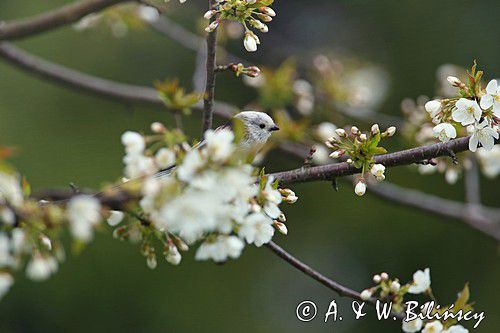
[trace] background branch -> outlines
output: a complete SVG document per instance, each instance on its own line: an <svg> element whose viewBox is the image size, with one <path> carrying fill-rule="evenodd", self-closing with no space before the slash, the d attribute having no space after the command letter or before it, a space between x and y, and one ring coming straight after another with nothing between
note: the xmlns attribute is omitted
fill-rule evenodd
<svg viewBox="0 0 500 333"><path fill-rule="evenodd" d="M51 11L27 18L6 22L0 25L0 41L5 40L10 40L19 39L43 32L55 29L68 24L74 23L87 15L101 10L116 4L129 1L130 0L82 0Z"/></svg>

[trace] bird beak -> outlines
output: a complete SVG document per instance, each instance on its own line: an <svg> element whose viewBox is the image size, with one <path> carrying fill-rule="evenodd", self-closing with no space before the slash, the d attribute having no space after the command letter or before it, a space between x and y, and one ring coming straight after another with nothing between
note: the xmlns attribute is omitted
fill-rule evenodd
<svg viewBox="0 0 500 333"><path fill-rule="evenodd" d="M281 129L277 126L275 125L269 129L271 130L269 131L277 131Z"/></svg>

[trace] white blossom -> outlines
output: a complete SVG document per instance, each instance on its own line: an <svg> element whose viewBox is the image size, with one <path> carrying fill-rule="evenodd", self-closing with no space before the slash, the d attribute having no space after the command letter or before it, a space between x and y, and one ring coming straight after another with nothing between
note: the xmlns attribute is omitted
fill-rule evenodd
<svg viewBox="0 0 500 333"><path fill-rule="evenodd" d="M490 178L494 178L500 174L500 145L495 145L492 150L488 151L483 148L479 148L477 151L477 155L479 159L481 165L482 171L484 175Z"/></svg>
<svg viewBox="0 0 500 333"><path fill-rule="evenodd" d="M0 272L0 301L8 291L13 284L14 283L14 279L11 274L10 274L6 272Z"/></svg>
<svg viewBox="0 0 500 333"><path fill-rule="evenodd" d="M373 176L379 181L381 181L385 179L385 175L384 174L385 170L385 166L381 164L374 164L371 169L370 171Z"/></svg>
<svg viewBox="0 0 500 333"><path fill-rule="evenodd" d="M216 131L208 130L205 134L206 150L209 155L210 159L216 162L224 162L231 156L234 151L234 147L233 142L234 138L234 134L231 130L227 129L221 129Z"/></svg>
<svg viewBox="0 0 500 333"><path fill-rule="evenodd" d="M493 111L496 116L500 118L500 88L498 84L497 80L491 80L488 84L486 88L486 94L481 97L480 104L483 109L486 110L493 107Z"/></svg>
<svg viewBox="0 0 500 333"><path fill-rule="evenodd" d="M454 126L448 123L443 123L436 125L433 129L433 135L441 141L443 142L447 142L451 139L456 138L457 132L456 134L456 130Z"/></svg>
<svg viewBox="0 0 500 333"><path fill-rule="evenodd" d="M442 333L468 333L469 331L461 325L455 325L450 327L446 330L442 331Z"/></svg>
<svg viewBox="0 0 500 333"><path fill-rule="evenodd" d="M51 275L57 271L58 267L57 261L54 257L50 256L43 256L39 254L35 254L27 265L26 268L26 273L29 278L35 281L40 281L45 280L51 276Z"/></svg>
<svg viewBox="0 0 500 333"><path fill-rule="evenodd" d="M23 195L18 176L5 173L0 171L0 202L7 201L11 205L15 207L19 207L23 202Z"/></svg>
<svg viewBox="0 0 500 333"><path fill-rule="evenodd" d="M200 154L199 150L193 149L188 152L184 158L181 165L177 169L177 175L179 179L185 182L189 182L193 178L195 173L205 164Z"/></svg>
<svg viewBox="0 0 500 333"><path fill-rule="evenodd" d="M406 322L408 321L403 320L402 327L403 332L410 333L414 333L419 332L423 325L423 323L421 319L419 318L416 319L411 321Z"/></svg>
<svg viewBox="0 0 500 333"><path fill-rule="evenodd" d="M495 143L494 141L499 138L499 134L496 130L489 126L486 120L481 123L476 125L473 133L469 141L469 151L476 152L479 143L484 149L489 151L493 148Z"/></svg>
<svg viewBox="0 0 500 333"><path fill-rule="evenodd" d="M0 232L0 267L13 266L15 265L15 261L10 251L10 247L11 247L9 238L6 233L2 232Z"/></svg>
<svg viewBox="0 0 500 333"><path fill-rule="evenodd" d="M315 151L312 157L312 160L314 164L320 165L327 164L330 162L329 155L329 150L325 147L321 145L316 145L313 147Z"/></svg>
<svg viewBox="0 0 500 333"><path fill-rule="evenodd" d="M107 220L108 225L113 227L118 225L123 219L124 217L124 213L121 211L112 210L111 212L110 210L110 215Z"/></svg>
<svg viewBox="0 0 500 333"><path fill-rule="evenodd" d="M127 154L142 154L146 146L145 141L143 136L136 132L130 131L124 132L121 138L121 141L125 148Z"/></svg>
<svg viewBox="0 0 500 333"><path fill-rule="evenodd" d="M16 217L13 211L10 209L6 207L0 207L0 222L1 220L4 224L12 226L15 224Z"/></svg>
<svg viewBox="0 0 500 333"><path fill-rule="evenodd" d="M408 292L414 294L418 294L423 293L429 289L431 284L430 271L429 267L424 270L425 271L419 270L415 273L414 272L412 285L409 287Z"/></svg>
<svg viewBox="0 0 500 333"><path fill-rule="evenodd" d="M93 227L100 223L101 218L100 209L101 209L99 201L95 198L90 196L80 195L71 199L67 207L67 212L70 225L70 229L74 237L84 242L88 242L92 240L93 236Z"/></svg>
<svg viewBox="0 0 500 333"><path fill-rule="evenodd" d="M229 258L235 259L239 257L244 247L244 243L236 236L218 236L215 241L206 241L200 245L197 251L195 256L196 260L207 260L211 259L216 262L221 262L225 261Z"/></svg>
<svg viewBox="0 0 500 333"><path fill-rule="evenodd" d="M174 245L173 244L169 246L167 255L166 256L166 261L173 265L179 265L181 261L182 257L178 250L178 248Z"/></svg>
<svg viewBox="0 0 500 333"><path fill-rule="evenodd" d="M272 238L275 230L272 226L272 220L264 214L260 213L252 213L246 218L240 226L238 232L239 237L243 238L250 244L255 244L255 246L259 247L269 242Z"/></svg>
<svg viewBox="0 0 500 333"><path fill-rule="evenodd" d="M155 161L151 157L145 156L141 154L137 154L133 153L134 154L129 154L125 155L123 161L125 165L125 174L128 178L132 179L153 174L158 170L155 165Z"/></svg>
<svg viewBox="0 0 500 333"><path fill-rule="evenodd" d="M455 108L452 112L452 117L454 121L459 122L464 126L472 124L480 119L483 112L478 104L475 100L471 100L464 98L460 98L456 103Z"/></svg>
<svg viewBox="0 0 500 333"><path fill-rule="evenodd" d="M440 101L438 100L431 100L425 104L425 110L430 114L431 118L434 118L441 110L442 106Z"/></svg>
<svg viewBox="0 0 500 333"><path fill-rule="evenodd" d="M443 326L440 321L436 320L431 322L430 322L425 325L423 331L422 329L422 333L441 333L443 330Z"/></svg>
<svg viewBox="0 0 500 333"><path fill-rule="evenodd" d="M176 157L175 152L170 149L166 148L162 148L157 151L157 152L155 156L155 161L157 165L160 169L165 169L174 165L176 161Z"/></svg>

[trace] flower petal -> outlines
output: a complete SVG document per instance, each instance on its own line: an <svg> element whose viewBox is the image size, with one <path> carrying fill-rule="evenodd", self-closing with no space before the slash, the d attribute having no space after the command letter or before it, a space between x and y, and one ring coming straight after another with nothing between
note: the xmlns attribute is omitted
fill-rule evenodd
<svg viewBox="0 0 500 333"><path fill-rule="evenodd" d="M498 85L497 80L491 80L488 84L486 88L486 90L487 94L492 95L498 94L497 93Z"/></svg>

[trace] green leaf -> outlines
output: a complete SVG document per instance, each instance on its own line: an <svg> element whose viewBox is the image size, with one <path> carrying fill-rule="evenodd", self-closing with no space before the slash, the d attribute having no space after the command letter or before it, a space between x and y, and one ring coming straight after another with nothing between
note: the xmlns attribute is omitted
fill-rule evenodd
<svg viewBox="0 0 500 333"><path fill-rule="evenodd" d="M460 292L458 297L455 303L455 308L457 309L461 309L466 306L470 296L470 292L469 288L468 283L466 283L462 291Z"/></svg>
<svg viewBox="0 0 500 333"><path fill-rule="evenodd" d="M29 197L31 194L31 187L29 183L26 178L26 177L23 176L22 181L22 186L23 194L25 197Z"/></svg>

